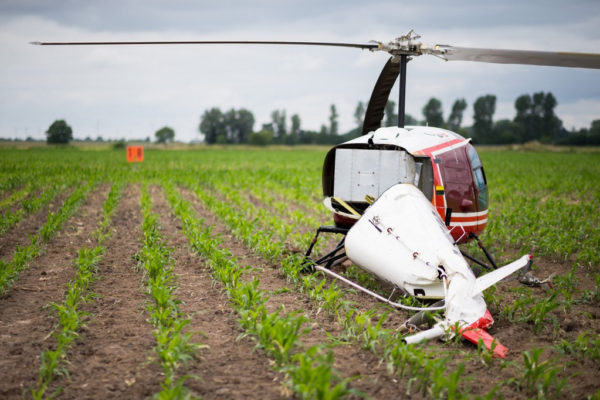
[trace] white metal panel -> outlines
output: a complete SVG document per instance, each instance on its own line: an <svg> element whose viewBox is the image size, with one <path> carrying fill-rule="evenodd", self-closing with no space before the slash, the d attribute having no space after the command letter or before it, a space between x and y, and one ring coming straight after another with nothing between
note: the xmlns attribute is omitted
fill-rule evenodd
<svg viewBox="0 0 600 400"><path fill-rule="evenodd" d="M351 194L352 152L345 149L336 149L334 175L334 195L343 199L350 200Z"/></svg>
<svg viewBox="0 0 600 400"><path fill-rule="evenodd" d="M346 149L352 152L352 156L350 190L350 196L347 200L354 201L365 201L365 196L369 195L374 197L378 197L378 180L380 176L379 172L380 168L381 151L376 150Z"/></svg>
<svg viewBox="0 0 600 400"><path fill-rule="evenodd" d="M364 202L367 195L377 198L386 190L395 184L414 181L415 172L414 160L406 152L398 150L341 149L337 149L334 174L334 195L348 201Z"/></svg>

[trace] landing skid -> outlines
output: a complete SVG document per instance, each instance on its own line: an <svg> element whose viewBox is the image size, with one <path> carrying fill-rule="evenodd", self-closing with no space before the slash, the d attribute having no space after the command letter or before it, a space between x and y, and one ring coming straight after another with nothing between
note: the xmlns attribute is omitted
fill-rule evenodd
<svg viewBox="0 0 600 400"><path fill-rule="evenodd" d="M348 228L341 228L333 226L320 226L316 232L305 255L306 263L305 269L309 271L314 270L314 265L321 265L328 269L340 262L343 261L346 256L344 245L345 241L345 237L349 230ZM321 233L341 234L343 236L334 249L323 256L316 260L312 260L310 256L315 245ZM461 253L464 257L487 270L496 270L498 267L493 257L483 244L477 235L473 233L469 233L469 237L475 240L490 264L489 265L475 257L462 250Z"/></svg>
<svg viewBox="0 0 600 400"><path fill-rule="evenodd" d="M344 245L345 241L345 237L349 229L330 226L320 226L317 230L305 255L305 260L304 271L309 272L320 271L334 278L339 280L360 291L375 298L380 301L396 308L412 311L432 311L443 310L445 306L444 302L437 302L435 306L425 307L414 307L405 305L391 300L398 291L407 293L396 286L395 286L388 298L380 295L349 279L338 274L331 270L333 266L347 258ZM312 260L310 256L319 236L322 233L330 233L344 235L333 250L316 260ZM444 289L447 285L443 285Z"/></svg>
<svg viewBox="0 0 600 400"><path fill-rule="evenodd" d="M461 249L461 254L466 258L476 264L488 270L497 269L498 267L494 260L492 256L475 233L469 233L469 238L475 239L478 246L482 251L491 265L488 265L478 259L474 257L462 250ZM474 270L475 275L477 276L479 275L478 271Z"/></svg>
<svg viewBox="0 0 600 400"><path fill-rule="evenodd" d="M346 256L344 245L345 241L345 237L349 229L330 226L320 226L317 230L305 255L306 264L304 269L310 272L314 272L316 266L324 265L328 270L332 267L336 261L343 260ZM339 241L334 250L331 251L317 260L312 260L310 256L314 247L318 240L318 238L321 233L330 233L343 235L342 239Z"/></svg>
<svg viewBox="0 0 600 400"><path fill-rule="evenodd" d="M446 306L438 302L428 307L411 307L391 300L397 292L406 293L405 291L395 286L390 294L387 298L376 293L355 282L332 271L331 268L347 259L345 248L345 239L349 229L332 226L320 226L317 230L310 244L305 256L304 272L311 272L320 271L336 279L341 281L358 290L373 297L382 302L396 308L414 311L432 311L444 309ZM341 239L333 250L315 260L310 257L315 245L318 241L320 234L331 234L342 235ZM476 234L470 232L470 237L475 240L490 264L489 265L482 261L461 250L462 255L466 258L479 266L488 270L496 270L498 267L493 257L485 247ZM529 264L523 273L530 268ZM478 276L480 271L474 271Z"/></svg>

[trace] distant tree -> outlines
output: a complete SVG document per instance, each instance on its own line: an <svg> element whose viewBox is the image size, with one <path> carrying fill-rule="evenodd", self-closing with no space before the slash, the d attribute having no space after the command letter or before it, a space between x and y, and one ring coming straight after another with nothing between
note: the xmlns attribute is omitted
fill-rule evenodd
<svg viewBox="0 0 600 400"><path fill-rule="evenodd" d="M299 135L298 142L298 143L303 144L317 144L318 142L319 133L317 131L309 130L301 130Z"/></svg>
<svg viewBox="0 0 600 400"><path fill-rule="evenodd" d="M409 114L405 114L405 126L418 125L418 120L413 117Z"/></svg>
<svg viewBox="0 0 600 400"><path fill-rule="evenodd" d="M562 121L555 115L554 110L557 104L555 97L550 93L539 92L532 95L523 95L518 97L515 102L516 115L514 121L518 131L518 141L522 142L526 142L534 140L539 140L543 142L556 142L561 134L562 128Z"/></svg>
<svg viewBox="0 0 600 400"><path fill-rule="evenodd" d="M567 132L568 133L559 139L558 143L560 144L581 146L588 145L592 145L596 146L600 145L600 119L592 121L590 128L582 128L577 131Z"/></svg>
<svg viewBox="0 0 600 400"><path fill-rule="evenodd" d="M474 111L473 120L474 120L473 127L473 135L477 142L484 144L494 143L493 132L493 116L495 112L496 96L492 95L487 95L477 98L473 106Z"/></svg>
<svg viewBox="0 0 600 400"><path fill-rule="evenodd" d="M399 125L398 124L398 115L396 112L396 105L394 101L390 100L388 100L386 104L384 114L385 112L385 121L384 125L387 127L391 127Z"/></svg>
<svg viewBox="0 0 600 400"><path fill-rule="evenodd" d="M454 131L458 131L462 122L464 110L466 109L467 103L465 99L457 99L454 103L450 114L447 121L447 125L448 129Z"/></svg>
<svg viewBox="0 0 600 400"><path fill-rule="evenodd" d="M496 122L493 127L493 144L508 144L517 142L517 132L518 130L514 122L508 119L504 119Z"/></svg>
<svg viewBox="0 0 600 400"><path fill-rule="evenodd" d="M273 139L273 134L272 130L260 130L262 131L250 133L248 143L252 145L259 146L266 146L271 144Z"/></svg>
<svg viewBox="0 0 600 400"><path fill-rule="evenodd" d="M291 116L291 125L290 132L286 139L285 143L289 145L295 145L299 140L301 133L301 120L298 114L295 114Z"/></svg>
<svg viewBox="0 0 600 400"><path fill-rule="evenodd" d="M274 135L275 140L279 143L283 143L284 139L287 134L286 110L275 110L271 113L271 117Z"/></svg>
<svg viewBox="0 0 600 400"><path fill-rule="evenodd" d="M47 143L52 144L68 144L73 138L72 132L72 128L63 120L55 120L50 126L46 132L47 139Z"/></svg>
<svg viewBox="0 0 600 400"><path fill-rule="evenodd" d="M273 123L263 123L262 126L261 130L267 130L273 133L274 132Z"/></svg>
<svg viewBox="0 0 600 400"><path fill-rule="evenodd" d="M594 145L600 145L600 119L592 121L589 131L589 144Z"/></svg>
<svg viewBox="0 0 600 400"><path fill-rule="evenodd" d="M221 135L224 139L226 134L224 122L224 116L219 108L214 108L205 111L201 117L201 121L199 127L200 132L205 135L205 142L209 144L217 143L217 140Z"/></svg>
<svg viewBox="0 0 600 400"><path fill-rule="evenodd" d="M97 142L102 142L105 140L101 137L103 136L96 136L98 137L94 140Z"/></svg>
<svg viewBox="0 0 600 400"><path fill-rule="evenodd" d="M332 136L337 136L339 132L337 131L339 130L338 125L338 116L339 118L335 104L330 105L329 130L329 135Z"/></svg>
<svg viewBox="0 0 600 400"><path fill-rule="evenodd" d="M301 131L301 120L299 115L298 114L294 114L291 118L291 129L290 133L297 136Z"/></svg>
<svg viewBox="0 0 600 400"><path fill-rule="evenodd" d="M252 132L255 121L253 114L247 109L234 110L233 108L225 114L223 118L226 138L226 143L231 143L238 144L247 142L249 137Z"/></svg>
<svg viewBox="0 0 600 400"><path fill-rule="evenodd" d="M160 143L165 144L174 140L175 135L175 131L171 128L166 126L155 132L155 135L157 143Z"/></svg>
<svg viewBox="0 0 600 400"><path fill-rule="evenodd" d="M423 107L422 112L426 123L430 126L438 127L442 127L444 123L442 105L441 101L435 98L431 98L425 106Z"/></svg>
<svg viewBox="0 0 600 400"><path fill-rule="evenodd" d="M329 134L329 130L325 124L322 124L319 132L316 138L316 143L319 144L324 144L328 143L329 139L328 140Z"/></svg>
<svg viewBox="0 0 600 400"><path fill-rule="evenodd" d="M354 112L354 117L356 125L359 131L362 131L362 125L363 127L365 113L366 111L364 103L361 101L359 101Z"/></svg>
<svg viewBox="0 0 600 400"><path fill-rule="evenodd" d="M531 116L532 100L530 95L520 95L515 101L516 114L514 120L515 126L518 128L517 137L518 142L527 142L535 139L535 133L538 129L538 127L534 126L535 122Z"/></svg>
<svg viewBox="0 0 600 400"><path fill-rule="evenodd" d="M542 112L541 119L541 129L540 140L544 142L555 142L558 138L560 134L562 126L562 121L555 115L554 110L557 105L557 101L551 92L545 93L541 92L533 94L534 104L541 103Z"/></svg>

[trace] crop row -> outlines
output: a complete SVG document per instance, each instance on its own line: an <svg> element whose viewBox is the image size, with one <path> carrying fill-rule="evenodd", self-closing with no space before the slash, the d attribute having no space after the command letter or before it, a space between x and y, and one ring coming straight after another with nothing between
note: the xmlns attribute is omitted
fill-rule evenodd
<svg viewBox="0 0 600 400"><path fill-rule="evenodd" d="M30 261L43 251L43 244L47 243L62 226L79 207L89 192L97 185L97 181L89 181L74 190L72 194L67 198L61 207L56 213L50 212L44 225L40 228L38 233L30 236L30 244L26 246L16 248L12 259L8 262L0 261L0 294L4 294L9 290L12 283L18 276L20 272L28 267Z"/></svg>
<svg viewBox="0 0 600 400"><path fill-rule="evenodd" d="M155 328L153 332L156 340L155 352L164 375L161 385L162 390L154 396L159 399L169 399L184 398L190 396L183 383L191 376L180 373L180 369L187 367L188 361L196 356L196 352L204 346L191 341L192 333L184 330L190 322L190 318L182 313L179 308L179 301L174 293L176 289L176 276L173 269L172 249L166 246L166 242L160 231L157 214L153 213L151 201L145 184L142 189L141 204L143 219L142 227L143 235L143 247L136 255L140 268L144 271L146 279L146 290L153 300L147 307L150 317L150 321Z"/></svg>
<svg viewBox="0 0 600 400"><path fill-rule="evenodd" d="M96 246L92 247L83 246L79 250L75 263L75 278L68 283L64 301L60 303L50 303L49 306L56 311L58 318L58 324L52 335L56 341L55 349L47 349L40 356L41 364L38 374L36 389L32 389L32 398L37 399L43 399L50 384L58 375L68 375L68 370L64 365L67 351L74 340L78 338L78 333L82 328L86 314L80 308L81 303L92 301L94 294L90 292L90 287L97 278L96 273L100 262L105 251L104 243L110 236L109 226L112 215L118 203L121 194L122 184L113 184L103 206L102 218L92 236L96 241ZM53 395L59 394L59 388Z"/></svg>
<svg viewBox="0 0 600 400"><path fill-rule="evenodd" d="M184 233L190 240L192 248L206 259L213 271L213 276L222 283L233 307L239 315L239 323L246 333L256 339L259 345L275 362L275 368L288 376L291 389L302 398L334 399L355 392L348 388L349 379L341 379L333 368L334 359L331 351L325 345L316 345L305 348L300 339L311 330L307 326L307 319L300 310L284 314L281 308L269 313L265 305L268 298L267 294L258 289L259 282L257 278L247 281L241 279L245 269L237 263L230 253L222 244L222 239L212 233L212 228L205 225L203 220L193 211L191 207L169 183L164 183L168 199L175 213L182 223Z"/></svg>

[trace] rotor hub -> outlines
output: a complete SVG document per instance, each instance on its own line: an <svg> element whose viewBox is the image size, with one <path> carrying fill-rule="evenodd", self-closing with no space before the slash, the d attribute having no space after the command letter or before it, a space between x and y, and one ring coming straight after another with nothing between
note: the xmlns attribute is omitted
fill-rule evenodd
<svg viewBox="0 0 600 400"><path fill-rule="evenodd" d="M375 41L370 41L370 43L376 44L377 48L372 49L371 51L384 51L394 56L406 55L411 56L419 56L425 54L431 54L442 58L446 51L436 45L437 46L432 47L418 40L422 37L411 29L406 35L403 35L390 42L386 43Z"/></svg>

